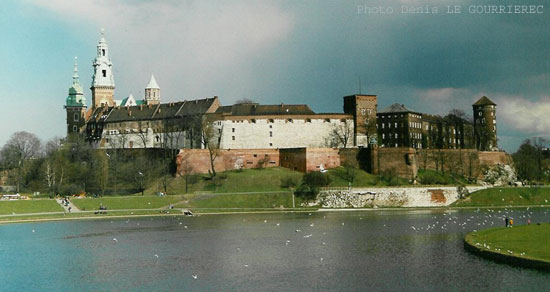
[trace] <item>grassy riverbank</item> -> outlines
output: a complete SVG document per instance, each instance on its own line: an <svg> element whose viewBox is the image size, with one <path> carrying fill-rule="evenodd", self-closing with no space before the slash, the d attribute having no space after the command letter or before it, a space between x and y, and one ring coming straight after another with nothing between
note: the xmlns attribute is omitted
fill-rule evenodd
<svg viewBox="0 0 550 292"><path fill-rule="evenodd" d="M465 238L466 243L484 252L488 252L499 255L507 256L511 256L523 259L534 260L545 262L550 266L550 224L547 222L540 225L535 224L522 226L515 226L511 228L495 228L469 233Z"/></svg>
<svg viewBox="0 0 550 292"><path fill-rule="evenodd" d="M0 201L0 215L11 214L41 213L42 212L62 212L63 208L54 200L46 199L42 199L38 200L30 200L4 201Z"/></svg>
<svg viewBox="0 0 550 292"><path fill-rule="evenodd" d="M453 207L486 207L509 206L519 206L550 205L550 188L546 187L507 187L503 188L490 188L481 190L470 194L467 198L459 200L452 204Z"/></svg>

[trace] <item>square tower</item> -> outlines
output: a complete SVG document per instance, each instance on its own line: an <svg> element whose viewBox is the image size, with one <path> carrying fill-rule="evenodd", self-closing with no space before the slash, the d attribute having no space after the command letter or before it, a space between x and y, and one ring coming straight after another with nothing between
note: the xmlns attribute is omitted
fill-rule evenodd
<svg viewBox="0 0 550 292"><path fill-rule="evenodd" d="M365 95L357 94L344 97L344 113L352 115L354 122L354 146L368 146L371 141L374 142L376 139L376 135L377 131L376 126L377 100L377 95Z"/></svg>

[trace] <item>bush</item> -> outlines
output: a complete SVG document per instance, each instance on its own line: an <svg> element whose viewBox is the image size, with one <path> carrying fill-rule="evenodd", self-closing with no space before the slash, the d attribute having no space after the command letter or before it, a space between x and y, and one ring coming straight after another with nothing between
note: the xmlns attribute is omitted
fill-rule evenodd
<svg viewBox="0 0 550 292"><path fill-rule="evenodd" d="M326 174L318 172L313 172L304 174L301 185L297 192L297 195L306 199L314 199L319 192L321 187L324 187L329 185L331 181L330 177Z"/></svg>

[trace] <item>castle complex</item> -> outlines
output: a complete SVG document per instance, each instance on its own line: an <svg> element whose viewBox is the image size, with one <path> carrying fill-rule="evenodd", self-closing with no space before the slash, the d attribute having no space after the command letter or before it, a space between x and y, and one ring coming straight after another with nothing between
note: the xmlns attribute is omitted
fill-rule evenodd
<svg viewBox="0 0 550 292"><path fill-rule="evenodd" d="M484 151L497 151L496 104L484 96L473 104L474 122L468 121L458 113L442 117L412 110L401 104L395 104L378 111L377 95L353 95L344 97L343 113L316 113L307 105L288 104L266 105L250 102L222 106L218 97L162 103L160 87L152 74L142 100L136 100L132 95L120 100L115 99L115 86L112 61L109 57L109 49L103 33L97 45L97 55L93 63L92 90L91 104L88 108L79 79L77 63L75 58L73 82L66 100L67 134L80 133L95 147L104 149L147 148L194 149L204 148L205 122L212 128L217 145L222 149L345 148L361 147L382 148L449 149L476 149Z"/></svg>

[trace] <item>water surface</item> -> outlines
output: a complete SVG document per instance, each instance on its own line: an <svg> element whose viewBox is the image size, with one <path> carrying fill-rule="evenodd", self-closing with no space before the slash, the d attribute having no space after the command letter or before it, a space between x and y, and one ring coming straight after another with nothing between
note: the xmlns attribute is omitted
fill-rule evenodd
<svg viewBox="0 0 550 292"><path fill-rule="evenodd" d="M208 215L193 217L163 217L135 219L75 221L6 225L0 226L0 270L2 274L0 290L5 291L292 291L497 291L542 291L548 289L550 274L534 270L511 267L479 258L464 251L462 240L465 234L473 230L504 225L503 214L514 217L516 225L525 223L530 216L533 223L550 221L550 209L513 210L445 211L406 211L331 212L234 215Z"/></svg>

